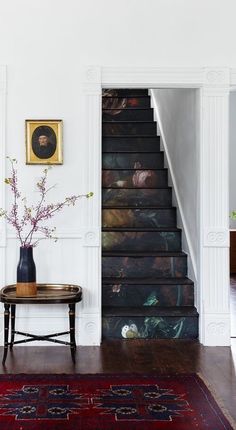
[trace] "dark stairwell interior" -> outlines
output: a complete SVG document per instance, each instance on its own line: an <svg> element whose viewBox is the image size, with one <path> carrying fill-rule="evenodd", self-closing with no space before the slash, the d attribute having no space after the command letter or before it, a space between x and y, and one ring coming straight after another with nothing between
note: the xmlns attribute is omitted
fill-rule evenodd
<svg viewBox="0 0 236 430"><path fill-rule="evenodd" d="M110 89L103 91L103 122L102 126L103 158L102 182L103 186L102 205L102 248L103 252L102 265L102 292L103 338L187 338L192 339L198 337L198 316L194 303L194 286L192 281L187 278L187 255L182 251L181 238L181 230L177 228L176 208L172 206L172 189L168 185L168 171L164 166L164 154L160 149L160 143L147 89Z"/></svg>

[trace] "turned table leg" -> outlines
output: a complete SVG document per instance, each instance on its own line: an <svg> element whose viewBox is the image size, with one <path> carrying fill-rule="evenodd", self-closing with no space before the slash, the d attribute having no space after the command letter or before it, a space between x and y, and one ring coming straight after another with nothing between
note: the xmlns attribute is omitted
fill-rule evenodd
<svg viewBox="0 0 236 430"><path fill-rule="evenodd" d="M14 342L15 334L15 320L16 306L17 305L13 304L11 306L11 337L10 346L10 350L12 350Z"/></svg>
<svg viewBox="0 0 236 430"><path fill-rule="evenodd" d="M8 343L9 325L10 307L10 305L5 303L4 306L4 353L2 363L4 366L7 357L8 349Z"/></svg>
<svg viewBox="0 0 236 430"><path fill-rule="evenodd" d="M75 304L69 304L69 314L70 332L70 342L71 354L73 362L75 363L76 341L75 343Z"/></svg>

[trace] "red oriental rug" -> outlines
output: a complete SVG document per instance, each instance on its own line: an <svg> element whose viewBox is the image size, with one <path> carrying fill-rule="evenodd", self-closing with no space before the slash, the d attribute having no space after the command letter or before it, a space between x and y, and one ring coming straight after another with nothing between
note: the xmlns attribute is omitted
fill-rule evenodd
<svg viewBox="0 0 236 430"><path fill-rule="evenodd" d="M195 374L188 375L160 376L113 375L0 375L0 430L126 430L231 430L235 428L233 423L230 423L219 407L202 380Z"/></svg>

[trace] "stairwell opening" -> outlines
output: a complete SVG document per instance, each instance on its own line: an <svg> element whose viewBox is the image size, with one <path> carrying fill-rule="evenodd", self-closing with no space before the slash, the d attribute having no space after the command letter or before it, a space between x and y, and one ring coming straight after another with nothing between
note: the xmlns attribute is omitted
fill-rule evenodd
<svg viewBox="0 0 236 430"><path fill-rule="evenodd" d="M173 190L168 178L168 170L166 166L165 155L151 104L151 98L148 89L104 89L102 97L102 270L102 322L103 338L122 338L126 339L139 338L151 339L170 338L187 338L194 339L198 337L198 314L195 306L194 289L194 281L188 278L188 258L182 247L182 231L177 224L177 212L175 203L172 198Z"/></svg>

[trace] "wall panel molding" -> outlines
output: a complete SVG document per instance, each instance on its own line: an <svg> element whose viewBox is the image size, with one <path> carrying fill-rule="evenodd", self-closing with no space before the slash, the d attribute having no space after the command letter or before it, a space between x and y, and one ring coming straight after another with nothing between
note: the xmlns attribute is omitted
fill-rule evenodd
<svg viewBox="0 0 236 430"><path fill-rule="evenodd" d="M204 71L204 77L203 84L206 88L208 86L212 87L229 86L230 82L230 69L228 68L221 68L217 67L215 68L205 68Z"/></svg>
<svg viewBox="0 0 236 430"><path fill-rule="evenodd" d="M2 65L0 67L0 207L5 209L5 186L4 181L5 177L5 173L6 141L5 143L6 135L6 71L7 73L6 66ZM2 287L5 283L5 266L6 262L5 258L6 236L6 223L4 219L0 217L0 283Z"/></svg>
<svg viewBox="0 0 236 430"><path fill-rule="evenodd" d="M207 228L209 229L204 229L204 247L223 247L229 248L229 230L227 229L211 228Z"/></svg>
<svg viewBox="0 0 236 430"><path fill-rule="evenodd" d="M205 73L204 84L201 89L201 128L200 151L200 193L201 197L200 204L201 235L200 256L200 295L202 304L200 309L201 317L201 341L206 345L230 345L229 281L229 210L228 195L229 191L228 174L229 170L228 163L228 142L230 71L224 68L206 69Z"/></svg>
<svg viewBox="0 0 236 430"><path fill-rule="evenodd" d="M6 132L5 130L6 126L5 121L6 123L6 66L0 66L0 207L5 209L5 187L4 183L5 175L5 167L6 147L5 140ZM0 247L6 247L6 224L4 219L0 217Z"/></svg>
<svg viewBox="0 0 236 430"><path fill-rule="evenodd" d="M101 236L100 229L96 228L75 228L59 229L55 232L55 236L57 237L59 241L62 240L81 240L82 242L82 246L89 247L99 247L100 245ZM8 229L6 234L6 238L9 240L17 240L17 238L16 233L12 230ZM34 238L39 240L42 236L38 234L34 234ZM41 239L43 240L49 240L47 239Z"/></svg>
<svg viewBox="0 0 236 430"><path fill-rule="evenodd" d="M84 165L87 167L84 169L86 188L90 191L94 191L94 196L83 208L83 229L84 263L86 268L86 273L83 288L83 296L82 307L79 320L79 334L80 344L97 345L101 343L101 243L101 174L101 129L102 125L101 106L101 98L102 90L101 75L102 71L100 66L86 66L84 70L85 118L85 130L86 136Z"/></svg>
<svg viewBox="0 0 236 430"><path fill-rule="evenodd" d="M134 86L153 88L167 87L171 86L172 88L177 87L187 88L188 87L192 88L199 87L203 82L204 69L203 68L159 67L102 67L102 83L103 87L118 87L124 85L131 87L136 87Z"/></svg>

